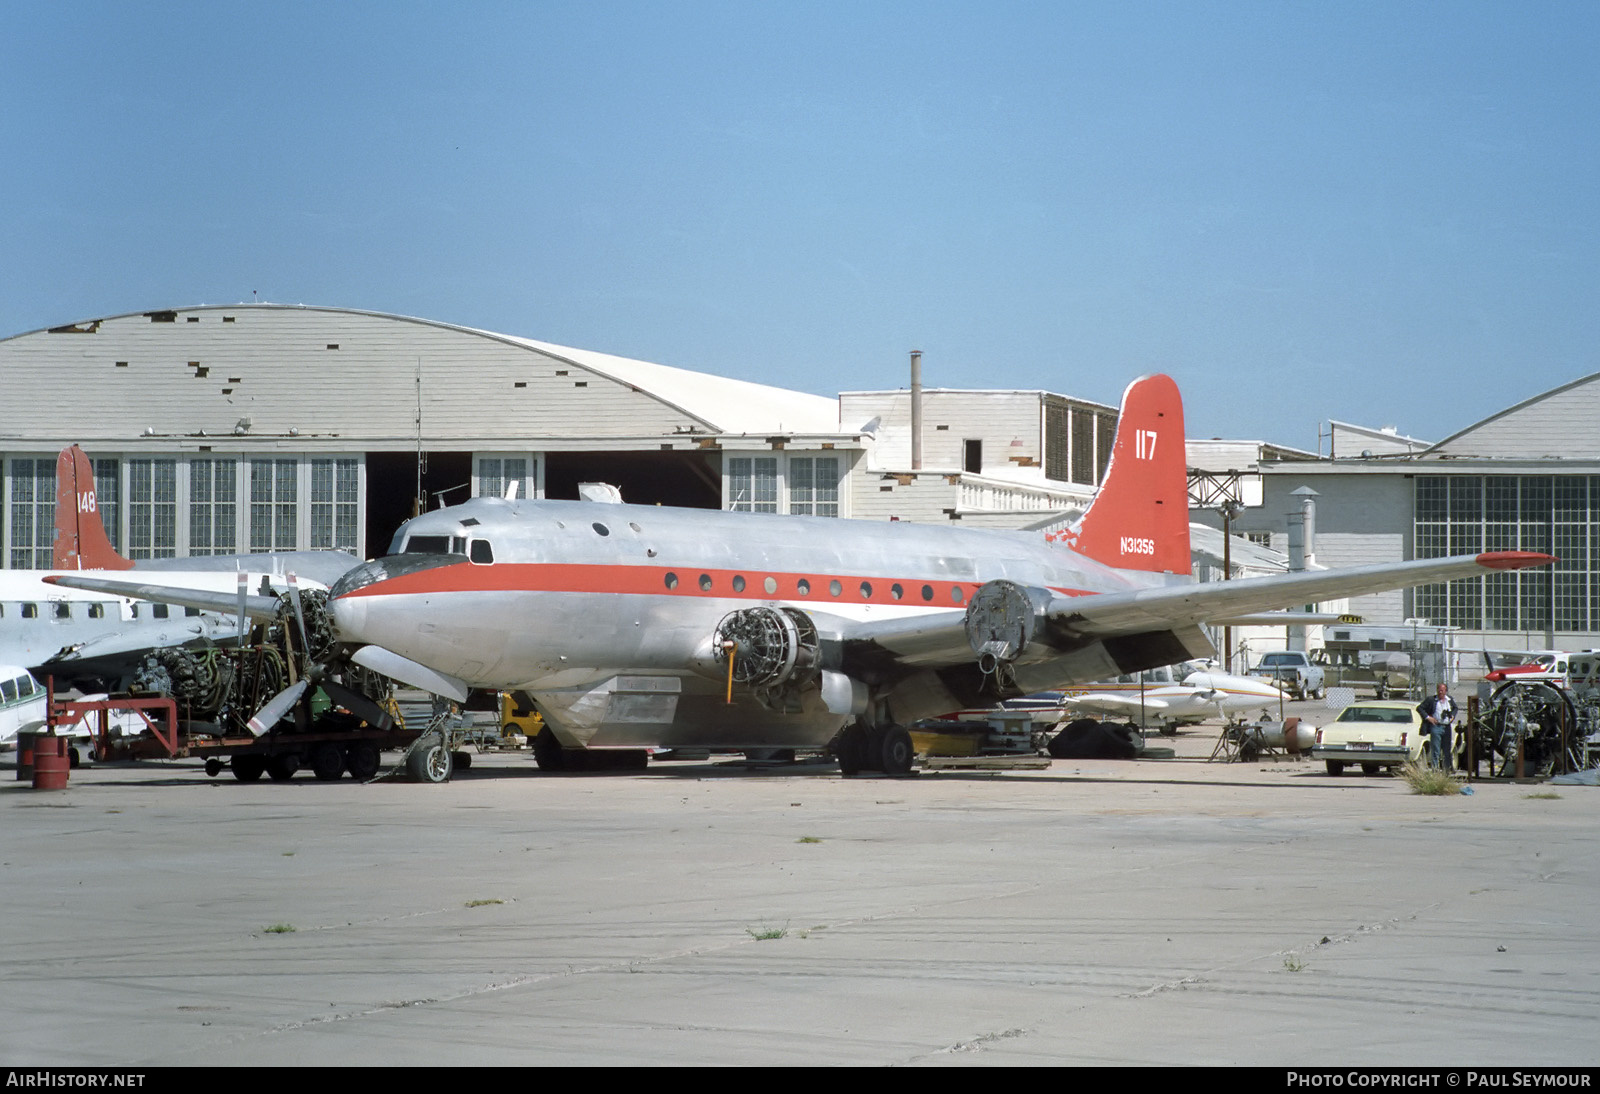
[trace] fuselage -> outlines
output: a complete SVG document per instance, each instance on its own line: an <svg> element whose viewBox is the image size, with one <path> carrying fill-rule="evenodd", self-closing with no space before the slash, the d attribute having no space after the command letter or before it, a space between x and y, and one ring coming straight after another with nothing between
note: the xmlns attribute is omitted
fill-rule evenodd
<svg viewBox="0 0 1600 1094"><path fill-rule="evenodd" d="M92 577L99 571L15 571L0 571L0 660L39 670L61 682L117 679L137 665L145 651L206 639L222 639L237 632L236 619L217 613L49 583L44 579L51 576ZM176 589L232 594L237 591L238 574L232 571L160 571L159 584ZM246 572L248 590L258 592L264 583L281 590L286 583L283 573Z"/></svg>
<svg viewBox="0 0 1600 1094"><path fill-rule="evenodd" d="M1162 580L1159 576L1121 572L1047 543L1042 535L919 525L591 503L483 498L415 518L402 526L387 557L351 572L334 587L333 611L339 634L348 642L377 644L477 687L527 690L576 744L673 743L655 738L666 704L641 677L675 677L680 698L723 693L711 643L719 621L731 611L757 604L795 607L811 616L825 636L831 621L869 621L935 613L962 613L975 589L999 577L1066 596L1136 588ZM742 732L730 723L761 724L754 743L799 745L830 737L844 719L814 707L782 714L723 698L724 711L700 710L701 732L730 742ZM637 735L615 720L618 692L642 696L632 707L644 711ZM802 742L767 732L773 724L803 725Z"/></svg>

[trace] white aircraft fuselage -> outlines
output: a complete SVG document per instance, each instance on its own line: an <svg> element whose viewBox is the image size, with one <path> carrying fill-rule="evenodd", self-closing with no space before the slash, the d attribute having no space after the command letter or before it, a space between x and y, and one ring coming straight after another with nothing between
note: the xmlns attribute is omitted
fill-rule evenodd
<svg viewBox="0 0 1600 1094"><path fill-rule="evenodd" d="M411 519L394 538L400 553L358 569L334 586L333 612L340 635L348 641L373 643L478 687L528 691L565 744L590 746L815 747L827 742L851 715L828 710L815 691L803 697L800 711L777 713L740 688L727 702L726 663L717 659L712 638L724 616L755 603L799 609L815 620L826 651L836 657L853 624L962 614L980 586L999 578L1064 596L1138 589L1172 580L1161 575L1119 571L1052 545L1037 533L1003 533L911 524L575 502L478 499ZM893 684L893 718L901 722L954 709L976 699L980 676L917 670L888 672L873 684ZM1026 691L1065 683L1060 664L1043 672L1023 670ZM1095 666L1065 673L1080 679L1117 671L1104 657L1085 657ZM457 554L414 553L419 543L429 551L447 543Z"/></svg>

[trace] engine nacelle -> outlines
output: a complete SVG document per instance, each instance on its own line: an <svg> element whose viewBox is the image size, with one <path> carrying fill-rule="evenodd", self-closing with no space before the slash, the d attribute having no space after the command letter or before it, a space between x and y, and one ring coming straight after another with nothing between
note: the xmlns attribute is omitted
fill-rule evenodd
<svg viewBox="0 0 1600 1094"><path fill-rule="evenodd" d="M1043 627L1051 595L1046 590L1030 589L1004 578L985 582L972 596L966 609L965 628L970 645L978 659L979 668L987 676L1017 660Z"/></svg>
<svg viewBox="0 0 1600 1094"><path fill-rule="evenodd" d="M812 682L820 671L821 654L817 628L803 611L788 607L755 606L730 612L719 624L713 638L714 657L724 666L732 656L732 680L761 692L771 693L796 691Z"/></svg>

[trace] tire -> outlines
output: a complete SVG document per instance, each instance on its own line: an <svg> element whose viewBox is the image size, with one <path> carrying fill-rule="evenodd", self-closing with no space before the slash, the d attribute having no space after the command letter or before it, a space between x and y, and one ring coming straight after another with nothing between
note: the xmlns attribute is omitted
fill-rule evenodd
<svg viewBox="0 0 1600 1094"><path fill-rule="evenodd" d="M309 758L312 771L317 780L326 782L337 781L346 769L344 757L337 745L331 742L324 742L312 747Z"/></svg>
<svg viewBox="0 0 1600 1094"><path fill-rule="evenodd" d="M406 761L408 771L414 781L428 783L442 783L449 780L452 769L452 754L437 739L422 744L411 752Z"/></svg>
<svg viewBox="0 0 1600 1094"><path fill-rule="evenodd" d="M549 728L545 727L540 730L533 742L534 759L540 770L548 772L560 772L568 769L566 752Z"/></svg>
<svg viewBox="0 0 1600 1094"><path fill-rule="evenodd" d="M292 752L274 755L266 759L266 772L273 781L287 781L293 778L302 765L302 755L297 752Z"/></svg>
<svg viewBox="0 0 1600 1094"><path fill-rule="evenodd" d="M878 756L880 769L887 775L905 775L911 772L914 759L914 751L909 732L904 726L892 725L883 730L879 738Z"/></svg>
<svg viewBox="0 0 1600 1094"><path fill-rule="evenodd" d="M1382 769L1382 765L1375 763L1369 763L1365 762L1360 765L1365 776L1373 776L1379 774Z"/></svg>
<svg viewBox="0 0 1600 1094"><path fill-rule="evenodd" d="M464 750L452 753L452 759L453 769L458 770L465 770L470 769L472 762L472 755Z"/></svg>
<svg viewBox="0 0 1600 1094"><path fill-rule="evenodd" d="M858 722L853 722L841 731L837 740L835 751L841 774L846 777L854 777L860 774L865 767L866 732Z"/></svg>
<svg viewBox="0 0 1600 1094"><path fill-rule="evenodd" d="M229 761L229 766L235 778L242 782L253 782L258 780L265 771L266 767L265 757L258 754L234 754Z"/></svg>
<svg viewBox="0 0 1600 1094"><path fill-rule="evenodd" d="M371 741L360 741L349 746L345 754L345 765L354 780L364 782L373 778L378 772L381 762L378 748Z"/></svg>
<svg viewBox="0 0 1600 1094"><path fill-rule="evenodd" d="M218 757L211 757L206 759L204 769L208 777L216 778L221 773L224 767L223 763Z"/></svg>
<svg viewBox="0 0 1600 1094"><path fill-rule="evenodd" d="M1343 762L1332 760L1326 760L1325 763L1327 774L1332 777L1338 777L1342 775L1345 765Z"/></svg>

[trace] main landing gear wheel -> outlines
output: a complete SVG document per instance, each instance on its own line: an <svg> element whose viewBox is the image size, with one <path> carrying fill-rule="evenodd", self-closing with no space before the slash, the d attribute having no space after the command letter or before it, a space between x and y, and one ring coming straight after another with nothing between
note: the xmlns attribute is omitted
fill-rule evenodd
<svg viewBox="0 0 1600 1094"><path fill-rule="evenodd" d="M548 772L559 772L567 769L565 750L549 728L545 726L536 735L533 742L534 759L540 770Z"/></svg>
<svg viewBox="0 0 1600 1094"><path fill-rule="evenodd" d="M879 768L887 775L904 775L910 773L914 758L913 747L909 733L904 726L892 725L883 729L878 736L879 746L877 750Z"/></svg>
<svg viewBox="0 0 1600 1094"><path fill-rule="evenodd" d="M904 726L894 725L869 729L858 723L852 723L841 731L835 745L835 752L842 776L853 777L865 771L876 771L891 775L910 774L914 760L914 752L909 732Z"/></svg>
<svg viewBox="0 0 1600 1094"><path fill-rule="evenodd" d="M835 747L836 755L841 774L846 777L858 776L864 768L867 745L867 731L858 723L853 722L841 731Z"/></svg>
<svg viewBox="0 0 1600 1094"><path fill-rule="evenodd" d="M415 781L429 783L443 783L449 779L452 769L452 755L437 739L421 745L411 752L406 761L409 774Z"/></svg>

